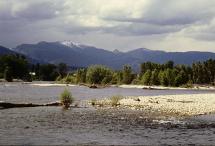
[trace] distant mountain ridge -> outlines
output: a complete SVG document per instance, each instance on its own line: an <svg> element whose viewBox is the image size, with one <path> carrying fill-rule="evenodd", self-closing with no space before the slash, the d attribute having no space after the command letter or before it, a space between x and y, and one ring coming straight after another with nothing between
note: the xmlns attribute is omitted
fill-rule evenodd
<svg viewBox="0 0 215 146"><path fill-rule="evenodd" d="M1 46L0 47L0 55L13 54L14 54L16 53L8 48Z"/></svg>
<svg viewBox="0 0 215 146"><path fill-rule="evenodd" d="M33 59L30 57L19 52L14 51L14 50L1 46L0 47L0 56L3 55L10 55L14 54L15 56L15 54L24 55L28 61L35 64L36 63L45 63L40 61L40 60Z"/></svg>
<svg viewBox="0 0 215 146"><path fill-rule="evenodd" d="M79 44L75 43L71 41L57 42L43 42L45 41L34 44L22 44L12 49L15 51L21 53L34 59L42 61L56 64L62 62L66 63L71 66L77 66L86 67L93 64L100 64L105 65L111 67L115 69L121 69L123 65L127 64L131 65L134 69L138 69L140 64L144 62L149 61L159 63L164 63L169 60L175 61L175 64L192 64L193 62L202 61L206 60L210 58L215 59L215 53L207 52L190 51L188 52L168 52L156 50L152 50L144 48L141 48L126 52L120 52L119 50L109 51L91 46Z"/></svg>

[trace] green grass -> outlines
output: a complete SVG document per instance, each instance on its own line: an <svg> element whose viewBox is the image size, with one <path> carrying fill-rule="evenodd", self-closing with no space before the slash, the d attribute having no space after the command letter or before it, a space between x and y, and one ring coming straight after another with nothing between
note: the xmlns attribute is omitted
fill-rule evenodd
<svg viewBox="0 0 215 146"><path fill-rule="evenodd" d="M119 102L123 97L120 95L116 95L114 96L113 96L110 98L111 106L115 107L121 104Z"/></svg>

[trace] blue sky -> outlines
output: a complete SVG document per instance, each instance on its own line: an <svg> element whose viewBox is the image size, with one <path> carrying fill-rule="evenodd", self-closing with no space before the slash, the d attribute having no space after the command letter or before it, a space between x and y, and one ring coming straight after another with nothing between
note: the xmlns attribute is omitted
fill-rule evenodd
<svg viewBox="0 0 215 146"><path fill-rule="evenodd" d="M137 48L144 47L151 49L155 49L169 51L210 51L215 52L215 1L211 0L0 0L0 44L9 47L14 47L22 43L35 43L41 41L56 41L71 40L75 42L91 45L110 50L118 49L122 51L132 50Z"/></svg>

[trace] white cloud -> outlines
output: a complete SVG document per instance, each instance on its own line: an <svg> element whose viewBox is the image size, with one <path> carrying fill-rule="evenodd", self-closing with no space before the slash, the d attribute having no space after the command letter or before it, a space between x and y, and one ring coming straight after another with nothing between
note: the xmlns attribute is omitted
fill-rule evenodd
<svg viewBox="0 0 215 146"><path fill-rule="evenodd" d="M72 39L84 43L88 43L96 45L106 48L114 49L119 47L124 49L130 49L144 46L156 49L161 48L172 51L179 49L186 50L192 49L201 50L211 50L215 45L213 42L215 38L214 31L215 33L215 1L209 0L182 0L178 1L174 0L0 0L0 29L1 33L0 38L2 45L12 46L24 42L33 42L43 40L53 40ZM112 40L112 42L107 43L107 40Z"/></svg>

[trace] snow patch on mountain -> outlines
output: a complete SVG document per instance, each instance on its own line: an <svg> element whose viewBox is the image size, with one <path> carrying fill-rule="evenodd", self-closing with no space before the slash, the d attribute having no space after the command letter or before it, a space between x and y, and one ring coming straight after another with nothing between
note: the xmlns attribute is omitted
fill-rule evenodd
<svg viewBox="0 0 215 146"><path fill-rule="evenodd" d="M59 43L68 47L72 47L70 48L74 47L78 47L81 48L81 44L73 42L74 41L63 41Z"/></svg>

